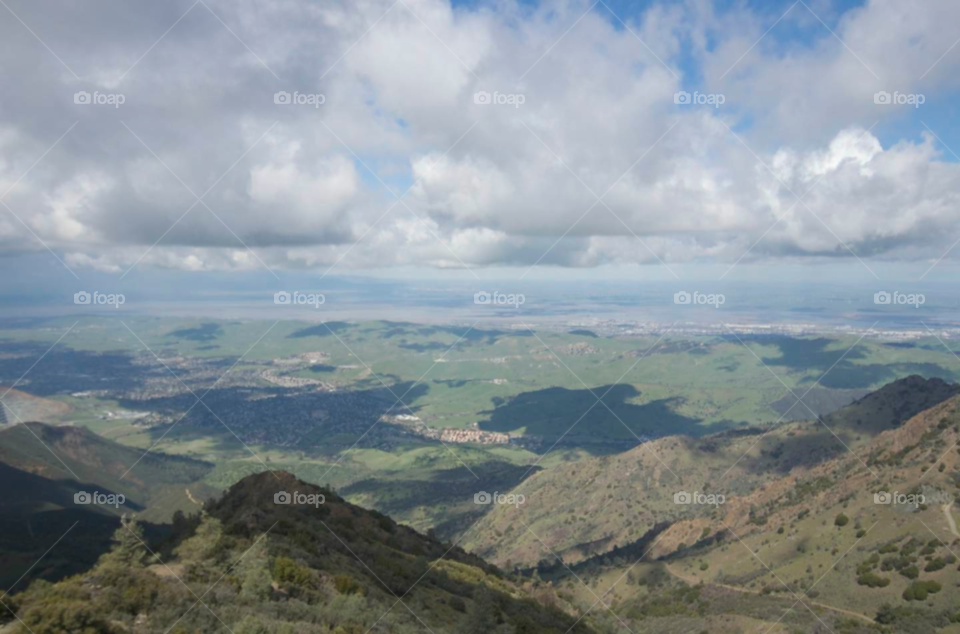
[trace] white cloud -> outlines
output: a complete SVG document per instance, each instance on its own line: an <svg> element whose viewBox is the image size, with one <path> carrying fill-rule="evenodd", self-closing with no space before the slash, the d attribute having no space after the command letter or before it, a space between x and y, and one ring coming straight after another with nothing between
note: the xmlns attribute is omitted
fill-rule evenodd
<svg viewBox="0 0 960 634"><path fill-rule="evenodd" d="M358 269L402 265L438 267L559 265L575 267L685 261L734 262L755 243L748 258L851 256L840 240L865 258L914 258L947 248L956 238L960 168L945 159L934 137L916 135L882 147L874 122L919 121L918 113L872 103L876 90L926 91L928 103L956 87L960 55L948 55L921 77L951 45L960 4L931 1L905 10L899 2L875 1L836 17L815 5L850 51L800 4L782 22L783 31L804 33L803 39L782 39L777 27L738 62L776 18L739 9L719 12L706 3L656 5L622 24L606 10L581 1L553 2L537 8L502 2L476 9L453 8L444 0L337 2L321 6L289 0L273 4L210 2L211 8L244 40L242 45L206 10L197 6L122 79L118 78L190 5L185 0L136 12L113 13L96 5L64 9L55 22L76 22L85 37L60 29L48 15L23 2L13 7L24 21L48 35L54 47L84 79L79 83L15 21L0 24L0 52L15 60L0 105L0 186L6 191L76 119L78 126L4 199L39 236L75 266L124 271L158 240L140 265L192 270L252 270L262 265L241 243L248 244L271 267ZM127 101L119 110L73 104L71 95L80 89L124 92ZM44 248L9 215L0 224L0 249ZM677 106L672 97L679 89L725 93L723 107ZM325 94L320 108L272 103L278 90ZM473 103L479 90L525 96L521 107ZM390 205L414 182L403 204ZM206 210L187 189L205 195Z"/></svg>

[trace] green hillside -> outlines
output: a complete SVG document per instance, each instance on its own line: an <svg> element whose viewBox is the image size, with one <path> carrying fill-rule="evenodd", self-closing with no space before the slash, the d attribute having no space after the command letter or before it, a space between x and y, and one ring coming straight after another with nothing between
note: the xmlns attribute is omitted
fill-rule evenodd
<svg viewBox="0 0 960 634"><path fill-rule="evenodd" d="M152 557L134 535L140 529L131 523L117 530L115 548L90 571L55 584L37 583L11 600L19 620L10 622L10 631L43 634L55 632L210 632L225 627L236 634L259 632L335 632L339 634L362 634L367 631L404 633L428 630L437 634L506 632L587 634L595 630L564 611L562 603L549 589L517 584L475 556L399 525L382 515L348 504L328 490L306 484L285 473L263 473L245 478L194 522L192 531L165 547L154 546L158 557ZM322 505L275 505L274 497L279 490L326 497Z"/></svg>
<svg viewBox="0 0 960 634"><path fill-rule="evenodd" d="M200 482L213 467L210 463L153 451L147 452L122 445L97 435L85 428L28 423L0 429L0 462L25 472L38 475L48 480L57 481L74 492L79 491L122 494L127 499L123 508L99 507L100 511L117 515L134 510L146 521L167 522L175 511L192 512L198 508L186 493L188 488L195 499L201 500L216 492ZM35 497L38 503L49 501L42 497Z"/></svg>
<svg viewBox="0 0 960 634"><path fill-rule="evenodd" d="M713 507L673 504L676 491L723 493L727 498L746 495L795 471L804 472L848 452L845 447L861 447L882 431L895 428L917 413L940 403L958 393L958 387L933 378L909 377L890 384L833 414L826 421L830 429L816 421L792 423L770 428L726 432L698 439L679 436L661 438L620 454L560 465L531 475L511 492L524 494L527 500L521 509L495 504L477 525L463 536L465 546L500 564L510 562L528 566L553 556L543 548L540 539L571 563L638 540L659 522L674 522L694 515L710 517Z"/></svg>

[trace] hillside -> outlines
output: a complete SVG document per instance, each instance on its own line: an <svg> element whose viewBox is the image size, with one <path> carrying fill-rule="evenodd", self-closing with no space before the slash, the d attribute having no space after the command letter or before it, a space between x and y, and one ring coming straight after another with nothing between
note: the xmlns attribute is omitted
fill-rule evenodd
<svg viewBox="0 0 960 634"><path fill-rule="evenodd" d="M889 632L960 632L958 603L960 535L957 531L955 499L960 483L960 396L954 396L865 443L855 456L848 452L812 468L794 472L745 495L729 497L711 517L694 517L675 522L646 543L644 562L632 570L628 567L640 558L637 553L615 553L574 567L578 576L597 586L597 592L610 590L614 610L626 617L632 614L651 626L650 615L663 615L644 582L642 590L617 581L630 570L633 577L649 577L667 593L673 588L698 587L702 596L726 595L725 611L742 616L761 617L772 631L807 631L821 624L831 631L865 631L879 623ZM880 492L925 496L878 504L874 496ZM673 605L676 616L689 616L689 607ZM563 571L553 567L549 578L564 579Z"/></svg>
<svg viewBox="0 0 960 634"><path fill-rule="evenodd" d="M11 600L21 622L10 623L10 631L40 634L57 631L120 632L208 632L225 626L236 634L258 632L335 632L339 634L362 634L367 631L406 633L428 629L436 634L506 632L590 634L594 629L563 611L559 599L547 588L536 589L530 584L519 585L479 558L393 522L386 516L351 505L332 493L282 472L251 475L236 485L194 522L194 529L158 553L165 563L157 563L131 535L139 529L132 524L117 530L117 547L88 572L53 585L36 584ZM278 491L324 497L322 503L279 505L273 500Z"/></svg>
<svg viewBox="0 0 960 634"><path fill-rule="evenodd" d="M142 450L125 446L104 438L85 428L68 426L53 426L32 422L24 425L16 425L0 430L0 463L55 481L74 481L68 486L77 491L123 494L126 498L126 509L99 508L118 515L125 511L136 511L142 518L152 521L168 521L175 511L192 512L197 508L185 493L189 487L195 497L202 499L216 492L198 483L213 467L210 463L154 451L145 454ZM38 503L45 500L39 496Z"/></svg>
<svg viewBox="0 0 960 634"><path fill-rule="evenodd" d="M212 467L206 463L151 451L124 477L124 473L140 458L142 452L107 440L83 428L49 426L38 422L11 426L0 430L0 481L6 486L6 493L0 497L0 584L7 589L26 573L25 582L37 577L56 579L88 568L109 546L109 536L118 525L121 514L135 512L145 521L161 524L169 523L176 512L195 512L199 507L190 497L201 500L213 494L214 490L198 482ZM58 551L45 558L42 566L32 567L42 554L68 531L77 546L73 552ZM81 493L125 496L122 504L77 504L74 496ZM148 532L159 533L164 529L147 524Z"/></svg>
<svg viewBox="0 0 960 634"><path fill-rule="evenodd" d="M882 431L897 427L916 413L933 407L958 393L959 388L939 380L913 377L898 380L855 402L825 419L832 431L817 421L782 424L774 428L737 430L700 438L672 436L651 441L624 453L562 465L533 474L511 492L524 494L526 502L520 509L496 505L472 528L463 533L464 547L500 564L533 565L542 560L552 560L554 551L571 564L639 540L659 522L674 522L695 515L708 518L713 507L675 504L672 496L679 491L723 494L728 498L746 495L791 473L802 474L847 452L844 445L854 448L867 444Z"/></svg>

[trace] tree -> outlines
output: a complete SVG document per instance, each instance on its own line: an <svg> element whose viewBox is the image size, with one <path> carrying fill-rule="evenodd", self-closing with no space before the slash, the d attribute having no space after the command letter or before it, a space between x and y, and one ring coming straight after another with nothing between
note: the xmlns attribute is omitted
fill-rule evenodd
<svg viewBox="0 0 960 634"><path fill-rule="evenodd" d="M849 523L849 518L845 514L841 513L835 518L835 525L841 528Z"/></svg>
<svg viewBox="0 0 960 634"><path fill-rule="evenodd" d="M124 514L121 518L121 525L112 536L113 548L107 556L108 561L127 567L144 567L144 561L148 555L148 551L145 545L143 530L133 517L129 518Z"/></svg>
<svg viewBox="0 0 960 634"><path fill-rule="evenodd" d="M238 566L238 575L241 580L241 596L262 601L270 596L272 580L268 564L266 549L263 540L255 544L245 555Z"/></svg>
<svg viewBox="0 0 960 634"><path fill-rule="evenodd" d="M495 595L484 586L480 586L474 593L473 601L464 618L463 623L459 630L465 634L489 634L495 630L498 622L499 612Z"/></svg>

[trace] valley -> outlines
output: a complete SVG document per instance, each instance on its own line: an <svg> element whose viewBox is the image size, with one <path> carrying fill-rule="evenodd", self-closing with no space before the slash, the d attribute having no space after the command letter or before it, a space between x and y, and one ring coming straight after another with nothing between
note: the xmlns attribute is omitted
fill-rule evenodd
<svg viewBox="0 0 960 634"><path fill-rule="evenodd" d="M679 336L603 337L576 331L366 322L197 322L135 317L62 320L0 332L0 376L6 425L0 428L0 462L21 495L3 499L0 556L15 611L35 632L54 631L40 605L73 601L92 583L130 583L154 597L123 607L95 591L81 601L95 607L71 617L147 631L221 626L216 609L193 610L182 624L172 619L182 591L224 574L233 590L220 598L228 622L262 632L331 615L330 632L460 631L474 622L498 624L507 632L831 631L960 632L955 602L960 576L953 500L960 485L960 363L936 336L894 345L881 337ZM162 551L163 565L143 557L144 570L126 579L110 566L132 515L145 542ZM332 502L311 509L342 524L309 547L300 532L324 530L306 511L274 506L273 495L285 487L321 493ZM255 550L260 572L233 573L216 551L243 555L243 544ZM77 504L74 496L87 492L124 497L122 505ZM424 541L412 551L357 521ZM413 554L418 575L393 583L402 565L387 560ZM416 607L393 611L414 585ZM44 553L60 537L74 551ZM884 491L895 496L890 505L874 501ZM377 554L371 545L386 538L387 551ZM356 616L337 612L352 601ZM292 608L293 599L320 609ZM381 608L394 616L374 621Z"/></svg>

